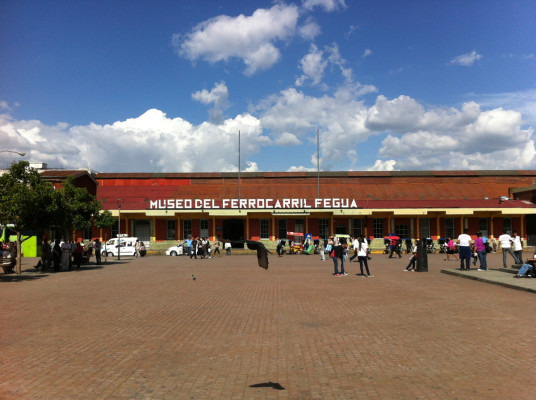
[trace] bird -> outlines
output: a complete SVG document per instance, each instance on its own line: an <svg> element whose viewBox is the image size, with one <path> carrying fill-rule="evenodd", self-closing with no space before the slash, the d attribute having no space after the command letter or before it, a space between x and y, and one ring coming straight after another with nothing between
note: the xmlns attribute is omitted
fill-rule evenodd
<svg viewBox="0 0 536 400"><path fill-rule="evenodd" d="M257 252L258 263L261 268L268 269L268 253L272 254L271 253L264 245L263 243L257 241L253 241L247 240L245 242L248 248L252 250L256 250Z"/></svg>
<svg viewBox="0 0 536 400"><path fill-rule="evenodd" d="M196 278L192 273L192 280L194 280L195 282Z"/></svg>
<svg viewBox="0 0 536 400"><path fill-rule="evenodd" d="M255 241L249 240L230 240L226 239L223 241L227 242L240 243L245 243L250 250L256 250L258 260L258 264L261 268L268 269L268 265L269 263L268 258L268 254L272 254L264 245L262 242Z"/></svg>

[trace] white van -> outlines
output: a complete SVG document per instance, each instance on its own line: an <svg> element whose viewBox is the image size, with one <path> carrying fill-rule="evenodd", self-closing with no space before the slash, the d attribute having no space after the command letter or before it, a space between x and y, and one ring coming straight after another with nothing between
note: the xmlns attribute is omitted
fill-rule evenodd
<svg viewBox="0 0 536 400"><path fill-rule="evenodd" d="M138 238L136 237L120 237L120 254L127 256L133 256L136 252L135 245ZM102 250L102 255L113 256L118 256L118 248L119 238L113 238L109 240L109 241L102 245L101 252Z"/></svg>

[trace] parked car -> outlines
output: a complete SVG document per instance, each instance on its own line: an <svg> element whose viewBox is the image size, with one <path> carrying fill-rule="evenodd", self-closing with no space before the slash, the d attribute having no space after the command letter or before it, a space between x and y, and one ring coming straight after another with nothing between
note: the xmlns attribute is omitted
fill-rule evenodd
<svg viewBox="0 0 536 400"><path fill-rule="evenodd" d="M137 237L120 237L120 244L121 246L120 251L121 255L132 256L136 254L135 244L138 239ZM109 240L109 241L102 245L102 255L106 255L110 257L118 255L118 238L113 238Z"/></svg>
<svg viewBox="0 0 536 400"><path fill-rule="evenodd" d="M182 240L184 241L180 241L177 245L170 247L166 250L166 255L170 256L174 256L185 255L186 253L186 240Z"/></svg>

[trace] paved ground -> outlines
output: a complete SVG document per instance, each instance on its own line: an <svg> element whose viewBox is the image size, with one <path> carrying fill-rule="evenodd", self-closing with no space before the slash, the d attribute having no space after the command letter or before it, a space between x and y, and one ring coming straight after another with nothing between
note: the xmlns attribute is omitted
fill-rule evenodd
<svg viewBox="0 0 536 400"><path fill-rule="evenodd" d="M23 277L0 274L0 399L533 399L536 392L535 368L536 300L535 294L440 273L441 269L455 269L457 263L444 261L441 255L430 256L428 273L401 272L407 261L376 254L370 264L374 278L359 278L357 262L348 266L349 277L333 277L331 261L320 262L317 256L272 256L269 270L258 269L255 256L234 256L203 260L155 256L87 267L83 270L46 275L30 273L33 260L25 260ZM490 255L491 267L500 267L500 255Z"/></svg>

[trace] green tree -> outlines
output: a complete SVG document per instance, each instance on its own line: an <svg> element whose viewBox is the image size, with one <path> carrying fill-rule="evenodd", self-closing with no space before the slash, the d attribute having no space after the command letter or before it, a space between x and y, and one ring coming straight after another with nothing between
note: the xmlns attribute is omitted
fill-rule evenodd
<svg viewBox="0 0 536 400"><path fill-rule="evenodd" d="M0 222L4 225L10 225L10 229L14 230L17 235L17 256L16 273L21 275L21 233L26 230L30 230L41 233L49 227L50 219L55 207L55 195L54 187L49 183L43 180L38 171L29 167L27 160L12 164L8 172L0 176Z"/></svg>
<svg viewBox="0 0 536 400"><path fill-rule="evenodd" d="M99 215L102 206L95 196L89 193L86 188L80 187L76 187L72 177L68 177L63 183L61 188L57 192L56 205L55 209L56 215L55 223L58 229L67 234L66 237L70 237L71 230L88 230L92 228L92 219Z"/></svg>

